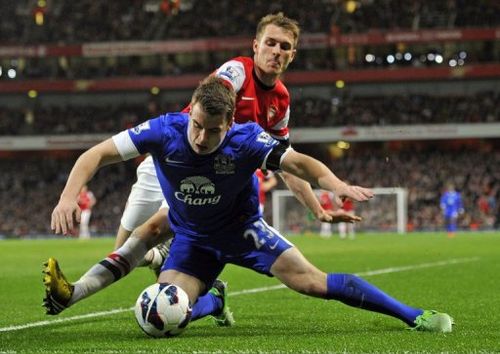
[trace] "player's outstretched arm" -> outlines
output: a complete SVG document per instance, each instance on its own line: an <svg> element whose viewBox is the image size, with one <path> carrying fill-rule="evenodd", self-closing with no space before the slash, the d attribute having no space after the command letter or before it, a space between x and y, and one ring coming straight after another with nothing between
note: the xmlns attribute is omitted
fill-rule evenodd
<svg viewBox="0 0 500 354"><path fill-rule="evenodd" d="M311 186L311 184L302 179L301 179L290 173L282 172L280 175L290 189L301 203L308 208L319 221L324 222L337 223L344 222L353 223L362 220L359 216L354 215L342 209L334 210L325 210L321 205Z"/></svg>
<svg viewBox="0 0 500 354"><path fill-rule="evenodd" d="M81 211L77 203L77 199L79 192L84 184L86 184L101 167L109 164L123 161L112 139L109 139L85 151L78 159L72 169L58 203L52 212L51 221L51 228L57 234L61 233L65 235L72 231L76 223L80 222L80 217Z"/></svg>
<svg viewBox="0 0 500 354"><path fill-rule="evenodd" d="M335 195L335 203L341 206L342 202L341 197L348 197L355 201L367 201L373 197L373 192L371 189L358 186L348 185L336 176L321 162L309 156L290 150L284 157L280 165L281 169L325 190L332 191Z"/></svg>
<svg viewBox="0 0 500 354"><path fill-rule="evenodd" d="M308 182L303 180L292 174L285 172L281 172L280 176L288 187L294 194L297 199L301 202L301 204L308 208L318 220L323 221L323 217L326 212L321 206L311 186Z"/></svg>

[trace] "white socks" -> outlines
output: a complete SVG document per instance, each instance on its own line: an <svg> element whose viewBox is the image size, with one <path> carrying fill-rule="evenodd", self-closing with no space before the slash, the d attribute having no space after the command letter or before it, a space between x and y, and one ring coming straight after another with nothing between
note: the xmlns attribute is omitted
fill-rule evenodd
<svg viewBox="0 0 500 354"><path fill-rule="evenodd" d="M110 254L104 259L89 269L78 281L74 283L74 290L69 306L103 289L126 275L137 266L139 262L143 259L148 250L146 243L136 237L130 236L127 240L121 247Z"/></svg>

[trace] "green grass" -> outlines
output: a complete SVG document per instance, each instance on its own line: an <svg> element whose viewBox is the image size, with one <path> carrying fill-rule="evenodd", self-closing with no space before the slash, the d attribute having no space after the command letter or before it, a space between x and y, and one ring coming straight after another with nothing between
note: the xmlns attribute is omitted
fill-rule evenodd
<svg viewBox="0 0 500 354"><path fill-rule="evenodd" d="M196 321L179 337L167 339L152 339L145 336L136 325L132 311L125 311L116 314L54 323L53 320L120 308L131 308L140 291L155 280L148 269L139 269L109 288L79 303L55 317L45 316L41 303L44 292L41 280L41 263L50 256L55 256L70 280L75 280L110 251L114 241L110 239L98 239L85 242L72 240L0 241L1 272L0 277L0 352L220 352L485 352L500 352L500 327L498 314L500 310L500 233L462 234L450 240L444 234L383 235L361 235L354 241L327 240L316 237L295 237L291 239L314 264L328 272L364 273L369 271L475 257L472 261L372 275L364 278L410 305L449 312L458 323L451 334L436 334L406 331L403 323L393 318L348 307L340 303L310 298L283 289L231 296L229 300L237 322L233 328L217 328L207 319ZM229 265L220 277L229 282L230 292L276 285L277 280ZM49 320L47 325L14 330L7 327L29 324Z"/></svg>

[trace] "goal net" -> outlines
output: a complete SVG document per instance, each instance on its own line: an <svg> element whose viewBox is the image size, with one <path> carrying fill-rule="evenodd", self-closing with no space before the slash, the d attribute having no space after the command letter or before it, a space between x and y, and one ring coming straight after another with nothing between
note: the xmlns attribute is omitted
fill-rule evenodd
<svg viewBox="0 0 500 354"><path fill-rule="evenodd" d="M355 226L357 231L384 232L397 232L401 234L406 233L407 217L407 190L404 188L397 187L393 188L372 188L376 196L368 202L360 203L355 203L355 214L360 216L364 219ZM318 233L320 229L321 224L295 197L291 191L287 190L273 190L272 195L272 214L273 226L279 230L284 234L300 234L309 232ZM318 197L322 190L315 190Z"/></svg>

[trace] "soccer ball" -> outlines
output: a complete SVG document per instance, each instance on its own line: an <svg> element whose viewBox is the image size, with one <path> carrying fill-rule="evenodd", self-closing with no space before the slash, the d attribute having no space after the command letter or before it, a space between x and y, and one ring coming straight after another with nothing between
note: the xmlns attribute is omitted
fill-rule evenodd
<svg viewBox="0 0 500 354"><path fill-rule="evenodd" d="M143 331L150 336L155 337L166 337L179 335L183 331L190 321L192 311L189 300L188 295L178 286L166 283L156 283L146 288L139 296L136 302L135 309L135 315L137 322Z"/></svg>

